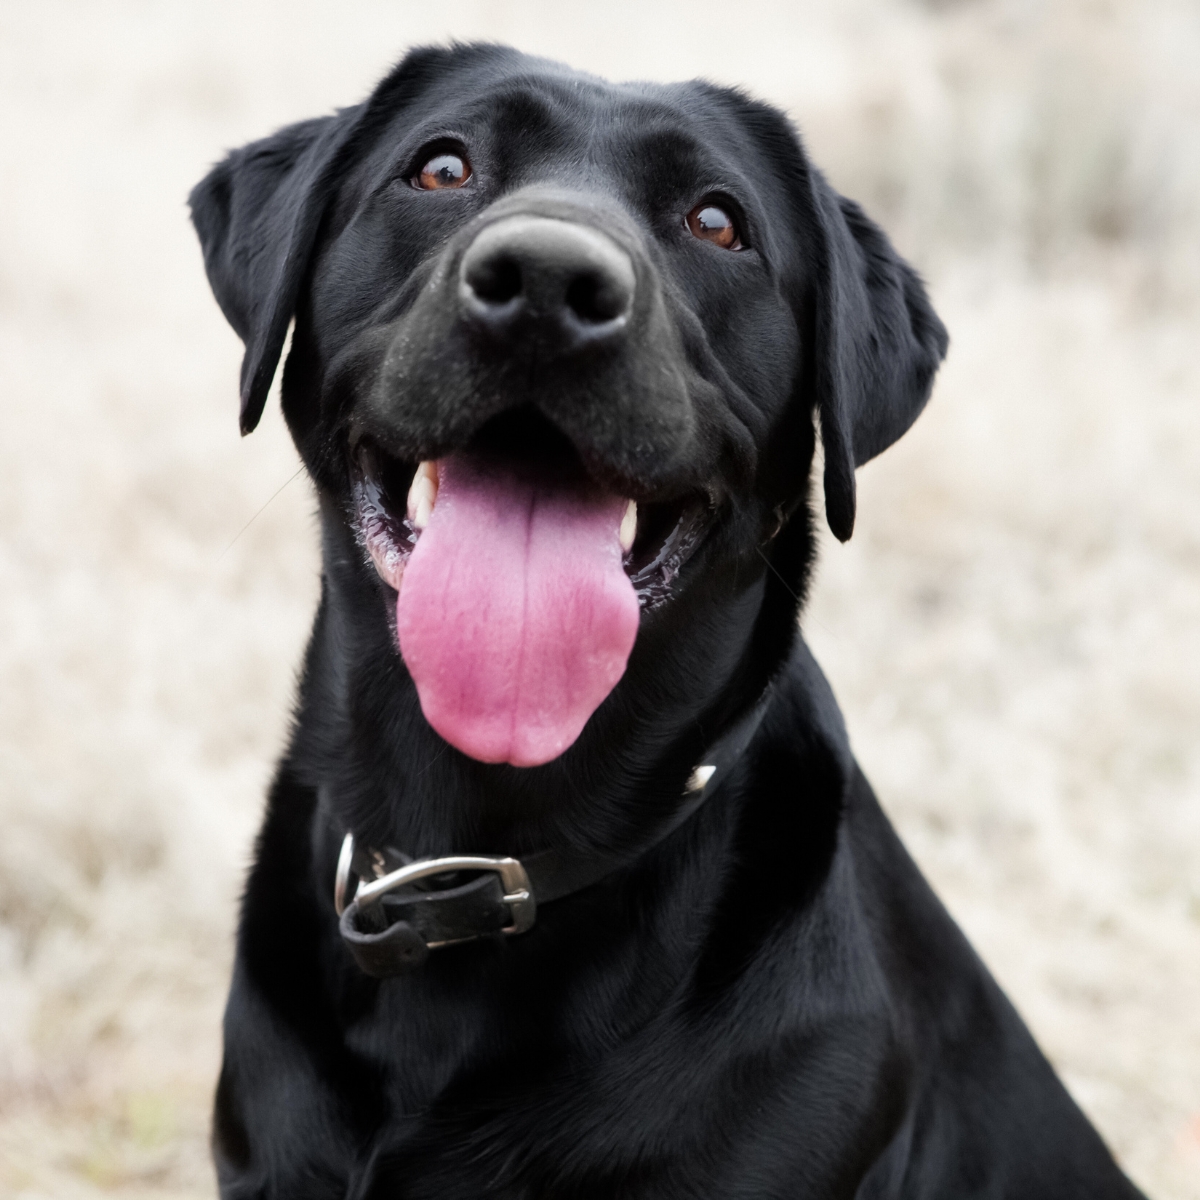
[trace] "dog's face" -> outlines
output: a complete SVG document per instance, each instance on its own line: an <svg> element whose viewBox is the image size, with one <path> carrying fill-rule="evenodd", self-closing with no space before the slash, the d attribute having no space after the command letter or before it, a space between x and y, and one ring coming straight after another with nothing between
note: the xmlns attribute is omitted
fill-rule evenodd
<svg viewBox="0 0 1200 1200"><path fill-rule="evenodd" d="M284 383L285 414L308 467L354 548L355 587L370 591L416 686L428 721L471 758L530 767L561 756L624 676L631 651L644 689L656 671L655 655L685 628L716 620L715 596L729 606L772 567L798 592L801 568L771 564L772 543L805 498L817 411L826 450L826 505L835 533L849 537L854 515L853 468L898 437L921 409L946 340L918 282L877 229L810 167L788 123L772 109L711 85L613 85L493 46L412 53L362 106L286 130L229 157L192 194L193 210L217 299L248 346L243 371L243 430L257 423L291 317L297 323Z"/></svg>

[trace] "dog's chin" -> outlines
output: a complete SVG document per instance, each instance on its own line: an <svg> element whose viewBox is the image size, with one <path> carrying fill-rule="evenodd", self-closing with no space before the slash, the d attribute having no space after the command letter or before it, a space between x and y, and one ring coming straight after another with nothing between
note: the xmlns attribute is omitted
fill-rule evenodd
<svg viewBox="0 0 1200 1200"><path fill-rule="evenodd" d="M393 602L395 642L416 685L424 716L440 735L465 754L484 762L533 767L557 758L577 739L588 719L621 679L643 615L669 602L687 563L714 522L712 506L700 495L643 503L613 493L591 479L566 443L484 436L450 455L412 465L390 455L375 442L362 437L351 452L352 516L358 539Z"/></svg>

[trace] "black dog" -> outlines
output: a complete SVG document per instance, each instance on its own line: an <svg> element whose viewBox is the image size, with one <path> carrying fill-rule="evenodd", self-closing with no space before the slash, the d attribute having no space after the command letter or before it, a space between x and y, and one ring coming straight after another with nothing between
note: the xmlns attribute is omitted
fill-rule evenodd
<svg viewBox="0 0 1200 1200"><path fill-rule="evenodd" d="M827 518L839 538L851 536L855 469L904 433L924 404L948 341L918 279L859 208L829 188L780 112L709 84L614 85L492 45L413 51L361 105L277 133L227 157L190 197L210 282L244 343L241 428L256 426L292 319L295 332L282 383L285 417L321 499L325 574L290 746L279 768L244 900L213 1132L222 1196L287 1198L938 1197L1137 1197L902 848L852 758L835 701L796 629L815 544L807 490L819 418Z"/></svg>

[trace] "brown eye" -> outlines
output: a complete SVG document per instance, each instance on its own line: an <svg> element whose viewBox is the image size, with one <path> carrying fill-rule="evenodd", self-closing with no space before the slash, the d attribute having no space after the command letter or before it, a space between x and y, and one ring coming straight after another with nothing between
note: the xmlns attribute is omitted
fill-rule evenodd
<svg viewBox="0 0 1200 1200"><path fill-rule="evenodd" d="M423 190L431 190L462 187L472 175L471 167L464 157L452 153L440 153L429 159L413 179L414 186Z"/></svg>
<svg viewBox="0 0 1200 1200"><path fill-rule="evenodd" d="M695 237L709 241L724 249L739 250L743 247L738 232L732 218L724 209L712 204L699 204L687 214L686 225Z"/></svg>

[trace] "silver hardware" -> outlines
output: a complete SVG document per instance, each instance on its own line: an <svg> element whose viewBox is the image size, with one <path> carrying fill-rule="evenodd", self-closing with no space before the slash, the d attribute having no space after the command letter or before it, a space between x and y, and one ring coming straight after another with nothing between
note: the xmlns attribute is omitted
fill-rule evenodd
<svg viewBox="0 0 1200 1200"><path fill-rule="evenodd" d="M512 918L512 924L503 928L502 933L513 934L525 932L533 926L536 915L536 904L525 868L517 859L497 856L451 856L442 858L415 861L372 881L360 880L354 898L362 908L376 902L386 893L429 877L460 870L493 871L499 876L504 892L503 900L508 905ZM353 835L347 834L342 846L335 883L335 906L339 914L344 910L346 890L354 848Z"/></svg>
<svg viewBox="0 0 1200 1200"><path fill-rule="evenodd" d="M689 778L686 787L686 792L693 793L703 790L717 770L717 766L705 764L696 767Z"/></svg>
<svg viewBox="0 0 1200 1200"><path fill-rule="evenodd" d="M347 833L343 841L339 856L335 878L334 897L335 911L340 918L346 908L346 895L354 853L354 839L352 834Z"/></svg>

